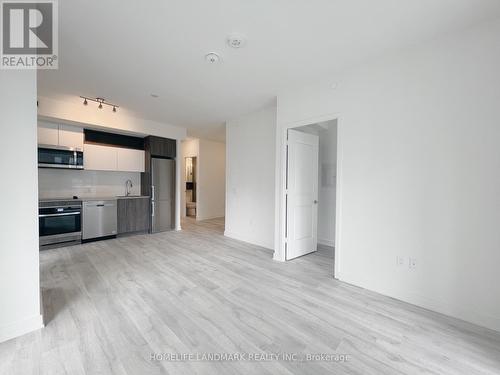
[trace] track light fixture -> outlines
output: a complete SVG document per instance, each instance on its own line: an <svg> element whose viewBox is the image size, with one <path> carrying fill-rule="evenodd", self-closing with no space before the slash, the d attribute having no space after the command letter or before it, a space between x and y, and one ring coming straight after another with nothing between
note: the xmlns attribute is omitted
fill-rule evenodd
<svg viewBox="0 0 500 375"><path fill-rule="evenodd" d="M112 111L116 113L119 106L115 104L109 103L103 98L98 97L94 99L95 98L90 98L82 96L79 97L83 99L84 99L83 104L84 106L88 105L88 101L91 101L99 104L98 107L98 109L103 109L103 104L109 106L113 108Z"/></svg>

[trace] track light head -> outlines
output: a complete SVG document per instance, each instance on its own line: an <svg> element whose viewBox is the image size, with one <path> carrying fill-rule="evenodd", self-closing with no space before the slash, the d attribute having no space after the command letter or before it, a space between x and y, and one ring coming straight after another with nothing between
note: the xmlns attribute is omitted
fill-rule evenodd
<svg viewBox="0 0 500 375"><path fill-rule="evenodd" d="M113 112L117 112L117 110L115 106L113 106Z"/></svg>
<svg viewBox="0 0 500 375"><path fill-rule="evenodd" d="M83 104L83 105L87 106L88 104L88 102L86 98L85 97Z"/></svg>
<svg viewBox="0 0 500 375"><path fill-rule="evenodd" d="M102 109L103 107L102 103L99 103L98 109Z"/></svg>

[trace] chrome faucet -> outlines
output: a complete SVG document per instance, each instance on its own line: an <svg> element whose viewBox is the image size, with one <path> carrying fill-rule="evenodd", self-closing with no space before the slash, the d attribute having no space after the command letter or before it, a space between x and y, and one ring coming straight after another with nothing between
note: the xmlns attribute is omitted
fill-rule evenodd
<svg viewBox="0 0 500 375"><path fill-rule="evenodd" d="M131 180L129 179L128 179L125 184L126 192L126 196L129 196L131 193L131 189L133 188L133 184Z"/></svg>

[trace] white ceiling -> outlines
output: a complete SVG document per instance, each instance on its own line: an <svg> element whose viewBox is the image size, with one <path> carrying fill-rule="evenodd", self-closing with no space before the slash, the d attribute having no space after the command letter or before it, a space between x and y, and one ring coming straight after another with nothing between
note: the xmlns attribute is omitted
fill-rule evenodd
<svg viewBox="0 0 500 375"><path fill-rule="evenodd" d="M430 39L440 34L468 27L483 21L500 16L500 0L209 0L71 0L59 2L60 33L59 71L39 71L39 94L57 99L71 95L102 96L144 118L187 127L191 136L224 139L224 121L260 108L273 101L278 91L333 77L333 73L351 64L388 51ZM226 37L235 31L247 36L247 46L236 51L226 46ZM221 54L222 63L208 66L203 56L212 50ZM157 99L150 97L152 93L160 95Z"/></svg>

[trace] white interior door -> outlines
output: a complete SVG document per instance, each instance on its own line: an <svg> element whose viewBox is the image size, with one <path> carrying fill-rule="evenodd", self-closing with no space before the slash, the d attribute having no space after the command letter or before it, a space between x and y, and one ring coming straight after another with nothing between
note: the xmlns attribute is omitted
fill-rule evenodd
<svg viewBox="0 0 500 375"><path fill-rule="evenodd" d="M317 250L317 229L318 207L318 175L319 141L318 136L293 130L288 130L287 187L286 259L290 260Z"/></svg>

